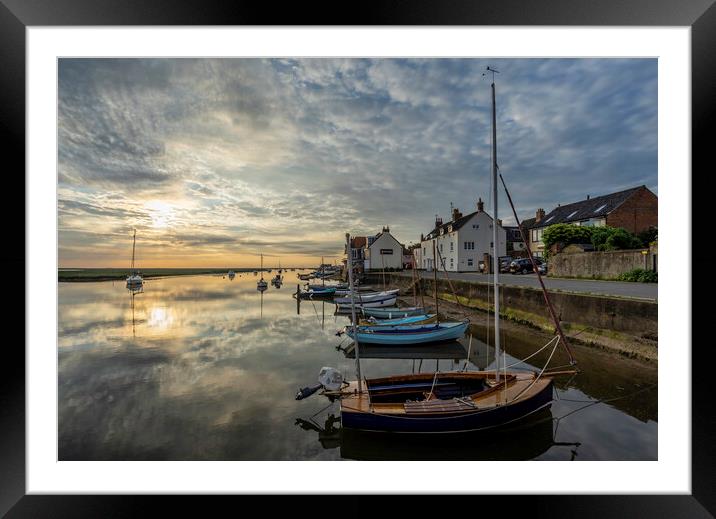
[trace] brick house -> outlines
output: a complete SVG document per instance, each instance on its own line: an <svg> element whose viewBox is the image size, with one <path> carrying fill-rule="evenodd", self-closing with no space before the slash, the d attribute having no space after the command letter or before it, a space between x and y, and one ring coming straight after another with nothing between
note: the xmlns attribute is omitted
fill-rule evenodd
<svg viewBox="0 0 716 519"><path fill-rule="evenodd" d="M559 206L546 215L542 208L537 210L535 218L526 220L522 222L523 227L529 230L530 248L535 256L540 257L544 255L544 246L542 240L543 231L547 227L554 224L563 223L586 226L602 226L619 227L636 234L658 225L658 197L643 185L634 188L593 198L588 197L584 200Z"/></svg>

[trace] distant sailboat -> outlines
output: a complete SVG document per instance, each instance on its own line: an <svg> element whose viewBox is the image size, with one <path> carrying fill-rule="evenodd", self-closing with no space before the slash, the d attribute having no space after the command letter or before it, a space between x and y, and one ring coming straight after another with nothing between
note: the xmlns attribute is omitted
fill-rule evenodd
<svg viewBox="0 0 716 519"><path fill-rule="evenodd" d="M262 275L261 278L257 283L257 290L264 291L268 288L268 286L267 282L263 279L263 274ZM261 272L263 273L263 261L263 256L261 253L261 269L260 267Z"/></svg>
<svg viewBox="0 0 716 519"><path fill-rule="evenodd" d="M134 229L133 242L131 265L130 269L130 273L126 280L126 285L128 289L137 289L143 287L143 279L140 273L135 267L136 236L136 229Z"/></svg>
<svg viewBox="0 0 716 519"><path fill-rule="evenodd" d="M228 277L231 281L232 280L235 278L235 272L232 270L231 269L228 273Z"/></svg>

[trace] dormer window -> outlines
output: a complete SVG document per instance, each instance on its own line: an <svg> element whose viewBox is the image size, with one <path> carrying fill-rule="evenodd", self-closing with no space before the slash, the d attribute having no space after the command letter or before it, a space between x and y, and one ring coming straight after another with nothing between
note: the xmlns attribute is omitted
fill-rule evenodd
<svg viewBox="0 0 716 519"><path fill-rule="evenodd" d="M443 235L444 234L444 230L442 227L440 230L440 235Z"/></svg>
<svg viewBox="0 0 716 519"><path fill-rule="evenodd" d="M448 232L452 232L453 228L453 227L451 224L448 228Z"/></svg>

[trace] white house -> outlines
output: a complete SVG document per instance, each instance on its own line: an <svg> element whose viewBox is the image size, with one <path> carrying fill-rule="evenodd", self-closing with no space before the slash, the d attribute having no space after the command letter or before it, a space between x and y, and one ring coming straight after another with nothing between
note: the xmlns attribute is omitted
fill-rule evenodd
<svg viewBox="0 0 716 519"><path fill-rule="evenodd" d="M403 269L403 246L390 232L389 227L385 226L381 232L375 236L368 237L367 247L365 251L365 269Z"/></svg>
<svg viewBox="0 0 716 519"><path fill-rule="evenodd" d="M478 271L479 262L485 258L485 254L493 255L493 218L485 212L483 203L481 199L477 202L477 211L463 216L457 208L453 209L452 220L446 223L442 223L442 219L436 217L435 228L426 236L421 236L421 256L422 260L421 269L432 269L437 264L442 268L437 262L442 258L445 269L452 272L473 271ZM497 257L506 256L506 232L498 219L498 230ZM435 257L438 261L433 260L433 242L435 242L436 250Z"/></svg>

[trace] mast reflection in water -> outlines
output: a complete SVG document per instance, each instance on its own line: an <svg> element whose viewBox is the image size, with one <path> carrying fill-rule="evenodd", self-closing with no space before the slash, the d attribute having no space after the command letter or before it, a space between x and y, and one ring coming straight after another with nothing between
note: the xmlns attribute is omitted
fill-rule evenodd
<svg viewBox="0 0 716 519"><path fill-rule="evenodd" d="M326 408L326 398L294 399L296 389L317 378L316 366L334 366L347 375L355 373L349 343L334 334L348 323L348 317L334 314L334 304L320 301L301 301L299 314L291 291L271 290L257 294L255 277L237 275L232 283L215 275L150 279L141 294L127 294L124 282L59 283L59 460L271 460L358 459L568 459L587 460L657 460L657 403L656 368L589 348L576 351L585 373L555 383L555 400L545 420L523 425L523 429L475 438L449 434L449 441L402 435L391 437L341 430L337 402ZM468 340L422 349L360 351L364 374L370 378L410 372L483 368L494 355L492 347L476 339L485 336L484 330L474 327L469 361L467 357ZM503 344L509 354L507 364L536 350L532 330L523 337L506 335ZM288 272L285 281L292 287L299 283L295 272ZM544 359L534 358L534 365L541 366ZM598 399L608 402L589 405Z"/></svg>

